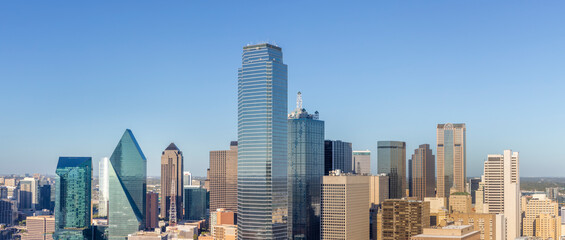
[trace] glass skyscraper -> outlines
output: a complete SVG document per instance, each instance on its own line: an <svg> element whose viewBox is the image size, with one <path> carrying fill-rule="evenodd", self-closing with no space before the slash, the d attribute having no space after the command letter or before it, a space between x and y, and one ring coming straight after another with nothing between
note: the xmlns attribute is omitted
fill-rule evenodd
<svg viewBox="0 0 565 240"><path fill-rule="evenodd" d="M108 171L109 193L109 202L108 231L110 240L123 240L129 235L145 228L146 186L146 170L147 166L146 159L130 129L127 129L120 140L111 157Z"/></svg>
<svg viewBox="0 0 565 240"><path fill-rule="evenodd" d="M399 141L378 141L378 172L379 174L383 173L389 175L389 199L400 199L406 195L406 143Z"/></svg>
<svg viewBox="0 0 565 240"><path fill-rule="evenodd" d="M288 118L288 181L289 206L288 229L289 239L320 239L321 196L321 179L324 174L324 122L319 120L317 112L310 114L301 106L301 97L299 92L297 109L290 114Z"/></svg>
<svg viewBox="0 0 565 240"><path fill-rule="evenodd" d="M242 66L238 72L238 215L238 239L287 239L287 143L287 66L283 62L282 48L269 44L260 44L243 47Z"/></svg>
<svg viewBox="0 0 565 240"><path fill-rule="evenodd" d="M199 186L190 186L184 188L184 209L185 214L184 219L189 220L201 220L206 218L208 210L207 207L208 203L208 199L207 195L209 194L207 190Z"/></svg>
<svg viewBox="0 0 565 240"><path fill-rule="evenodd" d="M466 192L466 127L464 123L458 124L446 123L448 124L437 124L437 196L448 198L452 189L456 192Z"/></svg>
<svg viewBox="0 0 565 240"><path fill-rule="evenodd" d="M60 157L58 163L56 171L56 190L55 213L55 230L54 239L77 240L87 239L89 236L88 229L90 228L91 212L91 193L92 171L92 157Z"/></svg>
<svg viewBox="0 0 565 240"><path fill-rule="evenodd" d="M340 141L341 140L332 141L334 140L325 140L324 145L324 166L324 174L329 175L329 171L340 170L344 173L349 173L353 172L352 147L352 143Z"/></svg>

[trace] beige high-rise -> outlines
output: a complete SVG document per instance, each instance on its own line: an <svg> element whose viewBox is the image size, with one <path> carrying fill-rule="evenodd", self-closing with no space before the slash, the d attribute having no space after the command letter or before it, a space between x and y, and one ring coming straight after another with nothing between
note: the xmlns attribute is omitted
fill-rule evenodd
<svg viewBox="0 0 565 240"><path fill-rule="evenodd" d="M383 202L382 207L382 219L378 231L383 231L377 235L383 240L409 240L411 237L422 233L424 228L430 227L430 203L423 201L399 199L388 199Z"/></svg>
<svg viewBox="0 0 565 240"><path fill-rule="evenodd" d="M499 214L503 214L506 219L506 239L513 240L520 235L520 194L519 167L519 154L510 150L505 150L503 155L488 155L487 160L484 164L484 178L485 182L484 197L485 201L484 204L488 205L488 213Z"/></svg>
<svg viewBox="0 0 565 240"><path fill-rule="evenodd" d="M210 199L210 211L215 212L218 208L222 208L228 211L237 212L237 172L238 150L238 146L237 141L232 141L230 144L230 150L210 151L209 183Z"/></svg>
<svg viewBox="0 0 565 240"><path fill-rule="evenodd" d="M455 124L449 123L445 124L437 124L437 197L449 197L452 187L455 192L464 192L466 184L466 128L465 124Z"/></svg>
<svg viewBox="0 0 565 240"><path fill-rule="evenodd" d="M561 233L561 220L558 215L548 214L543 213L538 215L535 221L536 230L535 237L543 239L560 239Z"/></svg>
<svg viewBox="0 0 565 240"><path fill-rule="evenodd" d="M415 197L419 200L423 200L427 197L435 197L436 180L435 171L435 158L430 148L429 144L421 144L414 152L412 156L412 197Z"/></svg>
<svg viewBox="0 0 565 240"><path fill-rule="evenodd" d="M497 238L497 231L502 230L497 228L497 220L496 214L472 213L451 213L449 219L451 221L458 222L465 225L473 225L475 230L476 229L480 231L480 240L505 240Z"/></svg>
<svg viewBox="0 0 565 240"><path fill-rule="evenodd" d="M171 201L174 197L176 208L176 217L179 222L183 217L183 157L182 153L174 143L172 143L162 152L161 161L161 191L160 214L161 218L169 219L169 215ZM174 190L172 185L172 184L174 184Z"/></svg>
<svg viewBox="0 0 565 240"><path fill-rule="evenodd" d="M369 191L366 190L369 188L369 176L349 175L339 175L332 172L330 176L323 176L322 183L322 206L321 229L321 239L355 239L364 240L369 239Z"/></svg>
<svg viewBox="0 0 565 240"><path fill-rule="evenodd" d="M450 213L471 213L472 211L472 202L470 194L465 192L461 192L457 193L452 193L449 198L449 209Z"/></svg>
<svg viewBox="0 0 565 240"><path fill-rule="evenodd" d="M522 228L523 226L522 233L523 236L531 236L550 235L549 230L546 226L539 228L539 231L543 231L538 233L537 222L535 221L540 221L540 223L549 224L549 218L559 216L559 208L558 203L546 198L545 194L539 195L535 194L532 199L528 201L525 207L525 215L523 219ZM536 219L543 214L547 215L538 220Z"/></svg>
<svg viewBox="0 0 565 240"><path fill-rule="evenodd" d="M22 236L22 240L53 240L53 234L55 231L55 218L52 216L34 216L32 217L26 217L26 224L27 232Z"/></svg>
<svg viewBox="0 0 565 240"><path fill-rule="evenodd" d="M385 200L389 198L389 194L388 190L389 184L389 177L385 174L381 174L373 176L368 176L370 179L370 204L373 205L379 205Z"/></svg>

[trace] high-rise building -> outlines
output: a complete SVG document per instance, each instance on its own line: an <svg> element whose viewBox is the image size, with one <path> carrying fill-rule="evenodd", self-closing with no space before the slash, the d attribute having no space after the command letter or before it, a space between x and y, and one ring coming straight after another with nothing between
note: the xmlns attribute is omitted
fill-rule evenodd
<svg viewBox="0 0 565 240"><path fill-rule="evenodd" d="M389 198L389 178L390 177L385 174L377 174L379 175L369 176L370 182L370 204L373 205L378 205L382 204L383 201Z"/></svg>
<svg viewBox="0 0 565 240"><path fill-rule="evenodd" d="M9 226L13 225L15 220L16 220L18 215L17 210L17 205L15 201L13 200L4 199L0 199L0 224L4 224L8 226Z"/></svg>
<svg viewBox="0 0 565 240"><path fill-rule="evenodd" d="M400 199L406 195L406 143L399 141L378 141L378 173L381 174L383 173L389 175L389 199Z"/></svg>
<svg viewBox="0 0 565 240"><path fill-rule="evenodd" d="M561 239L561 228L560 219L558 215L542 213L537 216L535 220L535 237L542 239Z"/></svg>
<svg viewBox="0 0 565 240"><path fill-rule="evenodd" d="M472 204L475 204L476 202L476 192L479 188L479 185L481 181L481 178L477 178L479 177L475 178L470 178L469 181L469 191L467 191L471 194Z"/></svg>
<svg viewBox="0 0 565 240"><path fill-rule="evenodd" d="M127 129L119 142L110 158L109 169L109 199L108 230L109 240L123 240L127 236L145 228L146 186L146 174L147 164L146 159L131 130Z"/></svg>
<svg viewBox="0 0 565 240"><path fill-rule="evenodd" d="M478 189L475 192L474 201L475 205L474 205L476 214L477 213L488 213L488 204L485 204L484 194L485 186L484 176L485 175L481 176L481 180L479 183Z"/></svg>
<svg viewBox="0 0 565 240"><path fill-rule="evenodd" d="M161 198L160 207L161 211L160 214L161 218L169 219L171 201L175 200L176 210L176 215L177 219L182 219L183 209L182 211L183 191L183 154L173 142L162 152L161 161Z"/></svg>
<svg viewBox="0 0 565 240"><path fill-rule="evenodd" d="M423 200L427 197L435 197L436 178L435 175L435 158L428 144L421 144L414 152L412 156L412 196L419 200Z"/></svg>
<svg viewBox="0 0 565 240"><path fill-rule="evenodd" d="M27 232L22 235L22 240L54 240L53 235L55 231L55 217L48 215L44 216L35 216L26 218L26 224Z"/></svg>
<svg viewBox="0 0 565 240"><path fill-rule="evenodd" d="M147 192L146 195L146 210L145 214L146 218L146 227L145 225L146 230L150 230L154 229L158 227L159 215L158 217L159 211L159 199L158 195L160 195L156 192Z"/></svg>
<svg viewBox="0 0 565 240"><path fill-rule="evenodd" d="M109 163L109 158L105 157L99 161L99 199L98 216L101 217L107 217L108 215L109 188L109 183L108 185L109 177L108 179Z"/></svg>
<svg viewBox="0 0 565 240"><path fill-rule="evenodd" d="M485 202L488 206L488 213L499 214L503 214L506 219L506 233L507 239L514 239L520 235L520 197L519 164L519 154L510 150L505 150L503 155L488 155L487 160L484 164L485 184L484 196Z"/></svg>
<svg viewBox="0 0 565 240"><path fill-rule="evenodd" d="M183 183L184 187L187 187L192 185L192 176L191 172L187 171L184 171L183 176Z"/></svg>
<svg viewBox="0 0 565 240"><path fill-rule="evenodd" d="M448 204L449 202L449 212L452 213L472 213L472 202L470 194L466 192L455 192L457 193L452 193L450 194Z"/></svg>
<svg viewBox="0 0 565 240"><path fill-rule="evenodd" d="M324 122L320 120L317 110L314 114L309 114L302 106L302 99L300 91L298 94L297 107L293 112L288 115L288 193L289 197L288 208L288 239L320 239L321 196L320 191L321 179L324 174Z"/></svg>
<svg viewBox="0 0 565 240"><path fill-rule="evenodd" d="M497 222L503 220L503 215L490 214L482 213L451 213L449 216L451 221L465 225L473 225L476 230L480 231L479 240L505 240L505 238L500 237L505 235L502 232L506 229L497 228L497 226L502 226L506 224Z"/></svg>
<svg viewBox="0 0 565 240"><path fill-rule="evenodd" d="M343 175L337 172L331 172L329 176L323 176L322 185L322 210L321 233L321 239L369 239L370 232L369 215L369 193L367 190L369 186L369 176L349 175Z"/></svg>
<svg viewBox="0 0 565 240"><path fill-rule="evenodd" d="M409 240L411 237L422 233L424 228L430 227L430 206L429 202L416 200L394 199L388 199L383 202L382 207L382 219L381 226L379 231L382 231L382 240Z"/></svg>
<svg viewBox="0 0 565 240"><path fill-rule="evenodd" d="M558 203L549 199L543 194L535 194L526 204L524 217L522 223L522 235L532 237L542 235L548 235L548 233L537 233L536 223L536 219L542 214L546 214L549 216L544 216L544 218L559 216L559 207ZM547 230L543 228L539 230ZM545 220L544 223L548 223Z"/></svg>
<svg viewBox="0 0 565 240"><path fill-rule="evenodd" d="M184 220L199 220L206 219L208 209L207 208L207 199L208 191L201 187L192 186L184 188L184 201L185 213Z"/></svg>
<svg viewBox="0 0 565 240"><path fill-rule="evenodd" d="M226 150L210 151L210 171L209 175L210 189L210 210L214 211L219 208L222 208L230 211L237 212L237 182L238 142L233 140L230 144L230 149Z"/></svg>
<svg viewBox="0 0 565 240"><path fill-rule="evenodd" d="M445 240L443 239L456 240L460 239L463 240L480 240L480 235L479 231L476 231L472 225L450 225L440 228L424 228L423 233L412 237L411 240Z"/></svg>
<svg viewBox="0 0 565 240"><path fill-rule="evenodd" d="M353 172L357 174L370 174L371 172L371 153L368 149L364 151L353 151Z"/></svg>
<svg viewBox="0 0 565 240"><path fill-rule="evenodd" d="M215 235L214 230L215 226L222 225L235 225L235 218L236 220L235 213L231 211L221 208L219 208L215 210L217 211L211 211L210 216L210 229L211 233L213 236Z"/></svg>
<svg viewBox="0 0 565 240"><path fill-rule="evenodd" d="M92 208L91 204L92 174L92 157L60 157L58 163L56 170L56 181L55 222L56 222L54 238L57 239L82 240L89 236L88 230L90 229L91 213Z"/></svg>
<svg viewBox="0 0 565 240"><path fill-rule="evenodd" d="M287 113L287 66L283 62L282 48L269 44L248 45L243 48L242 66L239 70L238 83L238 203L238 239L287 239L287 225L286 221L288 196L287 191Z"/></svg>
<svg viewBox="0 0 565 240"><path fill-rule="evenodd" d="M19 209L34 210L38 207L39 203L38 184L38 180L34 178L27 177L22 180L20 180L19 185L20 186L19 193L19 205L20 203Z"/></svg>
<svg viewBox="0 0 565 240"><path fill-rule="evenodd" d="M338 170L338 169L345 173L353 172L352 159L352 144L348 142L344 142L340 140L332 141L334 140L324 140L324 174L328 176L330 171Z"/></svg>
<svg viewBox="0 0 565 240"><path fill-rule="evenodd" d="M466 128L465 124L456 124L449 123L445 124L438 124L437 127L437 197L449 197L452 187L454 192L464 192L466 183Z"/></svg>
<svg viewBox="0 0 565 240"><path fill-rule="evenodd" d="M408 188L407 191L406 196L411 197L413 197L414 192L413 191L413 171L412 166L413 168L412 159L408 159L408 163L407 168L408 166L408 180L407 184Z"/></svg>
<svg viewBox="0 0 565 240"><path fill-rule="evenodd" d="M45 210L53 211L54 210L51 205L51 185L47 183L39 186L39 205L38 209Z"/></svg>

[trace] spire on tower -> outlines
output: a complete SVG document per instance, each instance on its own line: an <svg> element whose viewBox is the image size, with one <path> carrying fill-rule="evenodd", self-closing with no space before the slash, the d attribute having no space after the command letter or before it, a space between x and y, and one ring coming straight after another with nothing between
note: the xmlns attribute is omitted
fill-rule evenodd
<svg viewBox="0 0 565 240"><path fill-rule="evenodd" d="M302 109L302 100L301 93L300 90L297 94L297 109L300 110Z"/></svg>

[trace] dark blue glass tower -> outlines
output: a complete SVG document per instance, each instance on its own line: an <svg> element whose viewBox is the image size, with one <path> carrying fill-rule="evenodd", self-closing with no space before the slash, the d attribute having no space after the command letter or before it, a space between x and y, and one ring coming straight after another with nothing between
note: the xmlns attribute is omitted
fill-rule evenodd
<svg viewBox="0 0 565 240"><path fill-rule="evenodd" d="M127 129L115 149L110 159L109 170L109 217L108 215L109 224L108 231L110 240L123 240L129 235L145 228L146 186L146 170L147 166L146 159L131 131Z"/></svg>
<svg viewBox="0 0 565 240"><path fill-rule="evenodd" d="M238 208L238 239L287 239L287 159L287 67L283 62L282 48L268 44L259 44L243 47L242 66L239 70L238 83Z"/></svg>
<svg viewBox="0 0 565 240"><path fill-rule="evenodd" d="M299 92L297 109L288 116L288 181L289 207L288 228L289 239L320 239L321 196L321 179L324 174L324 122L318 119L318 111L314 114L309 114L302 106L301 96Z"/></svg>
<svg viewBox="0 0 565 240"><path fill-rule="evenodd" d="M60 157L56 171L56 190L55 213L55 219L56 225L55 230L54 239L77 240L87 239L89 235L91 212L91 193L92 171L92 161L91 157Z"/></svg>
<svg viewBox="0 0 565 240"><path fill-rule="evenodd" d="M185 212L184 219L189 220L201 220L207 218L208 206L208 197L206 196L210 193L206 189L199 187L194 187L190 186L184 188L184 204Z"/></svg>

